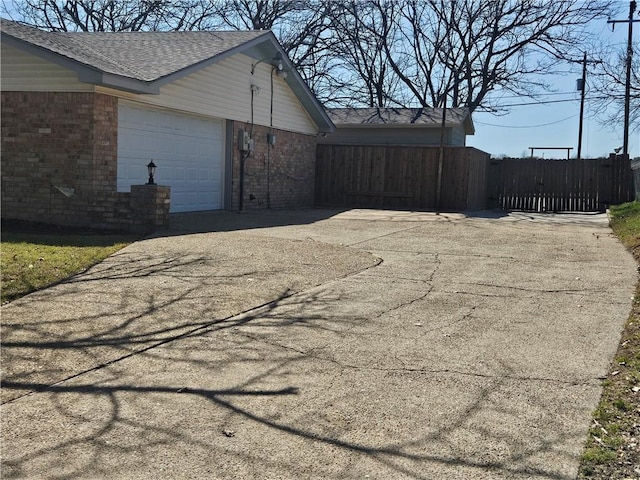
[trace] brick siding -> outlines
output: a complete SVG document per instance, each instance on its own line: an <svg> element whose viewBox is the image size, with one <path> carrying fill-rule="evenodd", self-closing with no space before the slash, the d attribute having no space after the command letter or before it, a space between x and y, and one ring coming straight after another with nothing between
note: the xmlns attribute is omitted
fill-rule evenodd
<svg viewBox="0 0 640 480"><path fill-rule="evenodd" d="M2 158L1 162L2 184L2 217L65 225L86 225L102 228L108 222L105 212L109 207L105 204L110 192L115 191L115 163L117 143L117 98L89 93L26 92L2 92ZM66 196L57 187L73 192L73 196Z"/></svg>
<svg viewBox="0 0 640 480"><path fill-rule="evenodd" d="M137 218L143 209L131 204L136 202L129 193L117 192L117 153L118 101L116 97L94 93L39 92L1 92L1 137L2 217L62 225L101 228L136 229L136 224L157 224L157 218L169 218L161 211L153 213L155 220ZM277 140L274 146L267 146L268 127L254 125L253 134L255 149L245 161L243 209L311 207L314 201L316 136L273 130ZM247 125L239 122L230 122L233 126L232 165L232 211L240 208L240 172L241 154L237 144L237 131ZM165 196L170 192L159 191L158 205L168 206ZM62 193L74 191L70 197Z"/></svg>
<svg viewBox="0 0 640 480"><path fill-rule="evenodd" d="M267 143L267 134L271 131L269 127L254 125L253 130L254 150L244 161L243 209L288 208L311 207L314 201L316 137L312 136L274 129L273 133L276 137L276 144L270 147ZM250 130L251 126L238 122L233 122L233 139L232 210L240 209L240 167L242 154L238 148L238 133L240 129Z"/></svg>
<svg viewBox="0 0 640 480"><path fill-rule="evenodd" d="M2 92L1 133L2 218L16 219L60 225L118 229L139 229L135 224L148 224L147 219L137 218L130 194L116 191L117 161L118 98L112 96L91 93L31 92ZM69 197L62 192L73 193Z"/></svg>

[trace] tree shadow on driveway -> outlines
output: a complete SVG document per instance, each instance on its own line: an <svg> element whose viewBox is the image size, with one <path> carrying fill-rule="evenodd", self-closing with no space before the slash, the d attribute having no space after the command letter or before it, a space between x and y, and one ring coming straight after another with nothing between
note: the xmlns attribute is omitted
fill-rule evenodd
<svg viewBox="0 0 640 480"><path fill-rule="evenodd" d="M500 429L490 422L515 418L516 413L501 403L502 395L511 388L506 378L472 379L442 374L383 372L336 368L336 364L319 359L315 351L293 351L277 346L259 346L242 340L243 332L251 329L250 318L241 329L201 331L56 385L8 381L2 387L36 393L7 404L3 416L5 444L3 475L8 478L48 476L70 478L120 478L124 476L186 478L209 476L219 478L348 478L369 475L390 478L450 478L483 475L487 478L571 478L560 469L543 463L550 456L570 456L559 450L567 439L561 436L526 439ZM434 388L436 383L451 395L467 390L461 403L444 401L424 391L416 398L415 389ZM417 402L424 413L405 418L402 403ZM376 398L383 388L392 388L392 398ZM528 406L534 410L545 409L543 397ZM521 430L531 429L530 419L519 418ZM389 376L408 384L400 388ZM524 388L521 395L535 398ZM301 324L313 324L314 319L305 319ZM260 317L268 317L271 311L263 311ZM546 417L545 422L562 420Z"/></svg>
<svg viewBox="0 0 640 480"><path fill-rule="evenodd" d="M333 358L323 347L346 340L346 332L371 322L370 318L326 315L325 310L342 298L325 286L301 293L281 292L279 298L242 315L207 322L183 322L184 332L155 331L155 340L118 331L117 337L82 337L76 347L88 357L103 343L124 353L61 381L45 382L21 375L5 380L2 388L17 395L3 406L3 475L7 478L48 476L66 478L170 477L251 478L348 478L369 475L390 478L461 478L482 474L489 478L569 478L560 467L543 464L549 456L572 457L561 450L568 438L537 432L536 418L561 424L564 415L549 416L538 385L511 385L509 367L504 365L502 378L434 371L345 365ZM32 348L74 350L74 340L27 345L9 345L8 349ZM513 396L515 388L532 414L519 418L523 405L505 405L504 398ZM321 337L315 346L297 346L296 337ZM518 433L500 429L502 420L520 422ZM282 333L293 336L292 342L281 342Z"/></svg>
<svg viewBox="0 0 640 480"><path fill-rule="evenodd" d="M485 281L525 248L534 262L545 245L514 243L508 256L496 257L493 237L475 222L461 242L458 226L437 225L443 235L435 236L435 227L397 225L366 234L375 239L369 248L389 258L379 269L366 271L380 260L367 253L306 240L267 239L238 231L151 239L137 244L84 276L3 308L4 338L3 361L9 361L3 391L9 399L3 406L4 476L13 477L158 478L450 478L573 478L590 411L600 392L595 378L555 376L558 351L534 344L535 357L520 359L518 349L530 339L568 334L563 325L521 327L543 311L553 321L558 316L537 304L541 289L503 293L503 285L519 287L523 277L513 276ZM496 307L518 303L517 315L531 314L519 323L497 313ZM477 248L480 238L490 247L484 255L469 255L469 244ZM406 263L418 263L414 275L399 275ZM532 376L539 364L555 375ZM493 358L483 356L497 340L501 341ZM464 270L468 276L461 285L454 272ZM402 231L405 251L398 251L397 236ZM523 340L508 336L524 331L530 335ZM527 365L504 362L509 355Z"/></svg>

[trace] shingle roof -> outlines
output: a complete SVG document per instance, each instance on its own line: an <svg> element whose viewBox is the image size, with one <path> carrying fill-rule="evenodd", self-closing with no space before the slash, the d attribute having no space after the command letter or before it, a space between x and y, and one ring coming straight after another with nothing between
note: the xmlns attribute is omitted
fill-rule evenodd
<svg viewBox="0 0 640 480"><path fill-rule="evenodd" d="M191 32L46 32L1 18L0 27L3 34L42 48L103 72L146 82L151 82L217 56L256 38L270 33L266 31L236 31L214 32L205 31Z"/></svg>
<svg viewBox="0 0 640 480"><path fill-rule="evenodd" d="M0 29L2 41L76 72L80 81L141 94L158 94L162 86L215 63L229 56L242 53L256 59L272 58L277 54L281 55L289 74L285 80L291 89L322 132L332 132L334 127L323 107L297 72L271 31L126 32L47 32L5 19L0 19Z"/></svg>
<svg viewBox="0 0 640 480"><path fill-rule="evenodd" d="M350 125L354 126L371 125L418 125L439 127L442 122L443 109L437 108L374 108L339 108L327 109L327 112L334 124L343 126ZM445 121L446 125L461 125L470 115L468 110L464 108L451 108L446 110Z"/></svg>

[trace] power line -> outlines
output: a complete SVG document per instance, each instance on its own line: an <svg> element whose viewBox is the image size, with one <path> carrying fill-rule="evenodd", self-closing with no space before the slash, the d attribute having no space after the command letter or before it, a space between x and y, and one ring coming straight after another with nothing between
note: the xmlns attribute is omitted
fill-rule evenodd
<svg viewBox="0 0 640 480"><path fill-rule="evenodd" d="M551 100L541 101L529 102L513 104L502 104L497 106L496 108L513 107L523 106L542 105L553 104L558 103L573 102L580 101L580 98L575 98L571 99ZM603 96L596 96L592 97L587 97L586 100L602 100L611 97ZM486 110L485 113L490 113L492 110Z"/></svg>
<svg viewBox="0 0 640 480"><path fill-rule="evenodd" d="M553 96L562 95L570 95L576 93L573 91L570 91L566 92L555 92L536 94L537 95L541 97ZM524 96L522 94L520 95L498 96L500 97L495 99L497 100L498 99L521 98Z"/></svg>
<svg viewBox="0 0 640 480"><path fill-rule="evenodd" d="M495 124L487 123L474 120L474 123L481 125L497 127L506 128L513 128L517 129L526 128L535 128L548 126L560 123L576 117L579 114L575 114L560 120L543 124L536 125L518 126L514 126Z"/></svg>
<svg viewBox="0 0 640 480"><path fill-rule="evenodd" d="M550 100L529 102L514 104L505 104L499 106L501 107L511 107L520 106L543 105L570 102L579 101L579 98L574 98L572 99Z"/></svg>

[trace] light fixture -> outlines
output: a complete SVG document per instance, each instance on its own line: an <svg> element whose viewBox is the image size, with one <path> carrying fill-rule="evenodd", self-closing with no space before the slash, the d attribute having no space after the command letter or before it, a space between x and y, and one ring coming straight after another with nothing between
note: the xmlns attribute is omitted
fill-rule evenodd
<svg viewBox="0 0 640 480"><path fill-rule="evenodd" d="M273 63L272 64L276 69L278 72L282 72L284 69L284 67L281 53L279 51L273 59Z"/></svg>
<svg viewBox="0 0 640 480"><path fill-rule="evenodd" d="M153 161L152 158L148 165L147 166L149 177L147 184L148 185L155 185L154 176L156 168L156 166Z"/></svg>
<svg viewBox="0 0 640 480"><path fill-rule="evenodd" d="M284 66L282 54L278 51L274 57L266 57L261 59L252 65L251 72L252 76L254 74L256 66L261 63L267 61L272 65L277 72L284 72Z"/></svg>
<svg viewBox="0 0 640 480"><path fill-rule="evenodd" d="M276 70L276 74L279 78L286 79L288 75L286 71L282 70Z"/></svg>

